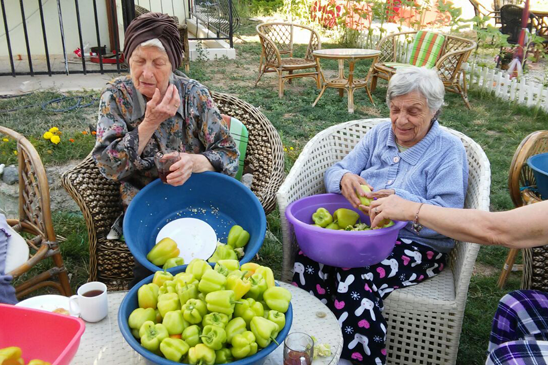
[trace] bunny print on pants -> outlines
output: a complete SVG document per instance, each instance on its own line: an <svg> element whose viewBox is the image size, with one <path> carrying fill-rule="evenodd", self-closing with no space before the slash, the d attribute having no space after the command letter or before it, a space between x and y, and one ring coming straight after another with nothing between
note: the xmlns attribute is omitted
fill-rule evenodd
<svg viewBox="0 0 548 365"><path fill-rule="evenodd" d="M327 305L338 319L343 335L344 342L342 358L351 360L356 363L377 365L386 363L387 352L386 345L386 330L388 326L382 313L384 305L383 300L394 290L419 283L433 275L437 275L445 265L446 254L435 252L430 248L412 241L401 242L395 246L390 256L378 264L362 268L336 268L321 264L310 259L300 252L296 257L293 284L313 294L321 300L327 300Z"/></svg>

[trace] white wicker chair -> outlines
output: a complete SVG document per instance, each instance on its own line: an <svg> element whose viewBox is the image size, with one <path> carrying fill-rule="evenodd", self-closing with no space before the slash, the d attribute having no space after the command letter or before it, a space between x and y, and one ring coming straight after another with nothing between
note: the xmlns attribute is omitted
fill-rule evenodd
<svg viewBox="0 0 548 365"><path fill-rule="evenodd" d="M441 364L446 365L455 363L469 284L478 250L480 245L464 242L458 242L449 257L448 267L438 276L418 285L394 291L384 302L385 306L384 314L388 323L387 343L389 364ZM352 121L333 126L319 133L308 142L277 194L283 233L283 247L284 251L282 280L291 280L296 244L293 232L285 217L285 210L290 203L303 197L325 192L323 179L325 170L348 154L358 142L371 128L388 119L369 119ZM485 210L489 210L490 178L490 164L485 154L479 145L470 138L459 132L447 128L451 133L459 137L466 148L469 166L469 184L464 207Z"/></svg>

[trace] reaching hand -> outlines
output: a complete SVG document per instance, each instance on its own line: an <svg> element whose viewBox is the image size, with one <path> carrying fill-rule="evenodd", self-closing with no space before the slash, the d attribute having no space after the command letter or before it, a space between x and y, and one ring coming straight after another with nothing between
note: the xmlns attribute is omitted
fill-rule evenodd
<svg viewBox="0 0 548 365"><path fill-rule="evenodd" d="M373 189L361 176L351 173L346 173L342 178L340 183L341 187L341 192L344 197L351 203L354 208L358 209L361 203L359 197L358 199L357 193L363 196L367 196L366 192L365 194L359 185L367 185L372 191Z"/></svg>
<svg viewBox="0 0 548 365"><path fill-rule="evenodd" d="M414 220L414 216L419 207L420 203L413 202L402 198L396 195L390 195L373 201L369 208L369 213L371 220L371 227L375 227L381 220L386 219L406 221L410 221Z"/></svg>
<svg viewBox="0 0 548 365"><path fill-rule="evenodd" d="M189 179L193 172L194 166L194 158L197 156L192 154L186 153L180 153L180 157L179 161L175 162L170 168L171 173L167 177L167 183L173 186L178 186L182 185Z"/></svg>
<svg viewBox="0 0 548 365"><path fill-rule="evenodd" d="M162 122L176 114L180 104L180 97L177 88L172 84L167 89L165 94L162 99L159 89L156 90L152 98L148 101L144 120L148 123L156 127L158 127Z"/></svg>

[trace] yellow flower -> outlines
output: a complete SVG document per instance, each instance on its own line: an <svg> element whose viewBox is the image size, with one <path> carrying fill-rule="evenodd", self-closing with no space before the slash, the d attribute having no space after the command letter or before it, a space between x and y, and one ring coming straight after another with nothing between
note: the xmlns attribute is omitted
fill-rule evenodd
<svg viewBox="0 0 548 365"><path fill-rule="evenodd" d="M48 131L49 132L45 132L43 136L44 139L49 140L53 137L53 134L52 133Z"/></svg>
<svg viewBox="0 0 548 365"><path fill-rule="evenodd" d="M59 136L55 135L51 137L51 142L57 145L61 141Z"/></svg>
<svg viewBox="0 0 548 365"><path fill-rule="evenodd" d="M290 150L293 151L295 149L292 147L290 147Z"/></svg>
<svg viewBox="0 0 548 365"><path fill-rule="evenodd" d="M9 142L9 139L7 138L3 138L4 143L5 142Z"/></svg>
<svg viewBox="0 0 548 365"><path fill-rule="evenodd" d="M14 155L18 155L17 151L14 150L13 153Z"/></svg>
<svg viewBox="0 0 548 365"><path fill-rule="evenodd" d="M50 128L49 132L54 133L60 130L56 127L51 127L53 128Z"/></svg>
<svg viewBox="0 0 548 365"><path fill-rule="evenodd" d="M284 147L284 151L287 152L288 151L286 147Z"/></svg>

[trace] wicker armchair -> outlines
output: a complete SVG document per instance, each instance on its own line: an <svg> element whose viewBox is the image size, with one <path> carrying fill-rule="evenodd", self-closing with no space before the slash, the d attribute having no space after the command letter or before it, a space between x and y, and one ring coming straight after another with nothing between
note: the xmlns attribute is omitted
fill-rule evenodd
<svg viewBox="0 0 548 365"><path fill-rule="evenodd" d="M178 28L183 48L183 57L182 64L177 67L184 67L185 72L189 72L190 68L190 48L189 43L188 28L186 24L180 24L177 16L173 16L173 18L178 25ZM135 16L137 17L151 11L139 5L135 5Z"/></svg>
<svg viewBox="0 0 548 365"><path fill-rule="evenodd" d="M90 254L90 280L98 280L104 282L112 289L126 289L133 275L134 259L125 243L117 240L107 240L106 237L114 221L122 213L122 207L118 183L107 179L100 174L92 157L88 155L84 161L62 175L62 184L77 203L82 211L88 229ZM249 139L244 167L244 173L253 173L253 182L251 188L263 206L266 214L270 213L275 207L275 195L284 178L284 161L283 146L279 135L268 119L255 107L235 97L222 93L210 92L221 113L238 118L248 129Z"/></svg>
<svg viewBox="0 0 548 365"><path fill-rule="evenodd" d="M50 205L49 185L44 167L36 149L24 136L10 129L0 126L0 133L17 141L19 176L19 219L7 219L8 224L17 232L25 234L25 239L30 249L30 258L25 263L8 273L16 279L22 277L30 271L34 269L36 265L50 257L54 260L50 268L45 268L41 272L30 275L22 282L18 282L15 288L17 298L21 298L38 289L50 286L63 295L70 296L71 290L67 273L60 251L56 235L53 226ZM57 277L58 281L50 280Z"/></svg>
<svg viewBox="0 0 548 365"><path fill-rule="evenodd" d="M264 73L271 72L275 72L278 74L279 98L283 97L285 81L300 77L311 77L316 78L317 88L320 88L320 68L314 59L313 54L315 50L321 49L321 41L319 35L311 28L300 25L288 23L263 23L256 27L261 42L262 48L259 69L259 75L255 84L256 86ZM300 34L305 33L308 38L308 46L305 54L303 58L294 57L294 41L297 32ZM312 72L305 72L293 73L293 72L312 68L316 70Z"/></svg>
<svg viewBox="0 0 548 365"><path fill-rule="evenodd" d="M387 337L388 355L388 364L454 364L456 360L468 288L479 246L468 242L458 242L449 256L448 267L439 275L421 284L395 291L384 301L385 307L384 313L388 323ZM290 280L297 247L292 229L285 218L285 210L290 203L304 197L325 192L323 177L326 169L347 155L364 135L376 125L389 119L370 119L346 122L329 128L319 133L308 142L277 194L282 226L284 255L282 276L284 280ZM466 149L469 163L469 184L465 204L466 208L489 210L490 178L490 164L481 147L470 138L459 132L449 129L450 132L460 138Z"/></svg>
<svg viewBox="0 0 548 365"><path fill-rule="evenodd" d="M515 207L531 204L541 201L538 195L532 190L526 187L533 187L537 184L532 171L526 162L530 157L537 154L548 152L548 130L534 132L525 137L517 148L512 160L509 171L508 185L510 194ZM548 291L548 249L545 246L541 247L523 249L523 273L521 287L523 289L531 289ZM503 267L497 284L499 288L503 287L512 268L519 249L510 249L505 263Z"/></svg>
<svg viewBox="0 0 548 365"><path fill-rule="evenodd" d="M460 94L464 101L468 109L470 109L467 93L466 77L465 72L462 68L462 64L467 61L470 54L476 47L476 42L471 40L451 35L444 35L445 39L443 46L435 66L438 71L439 76L448 91ZM388 35L379 41L377 48L381 53L376 63L371 66L371 93L375 90L378 77L388 81L395 74L396 69L384 64L386 62L396 62L407 63L411 52L411 47L415 36L417 32L405 32Z"/></svg>

